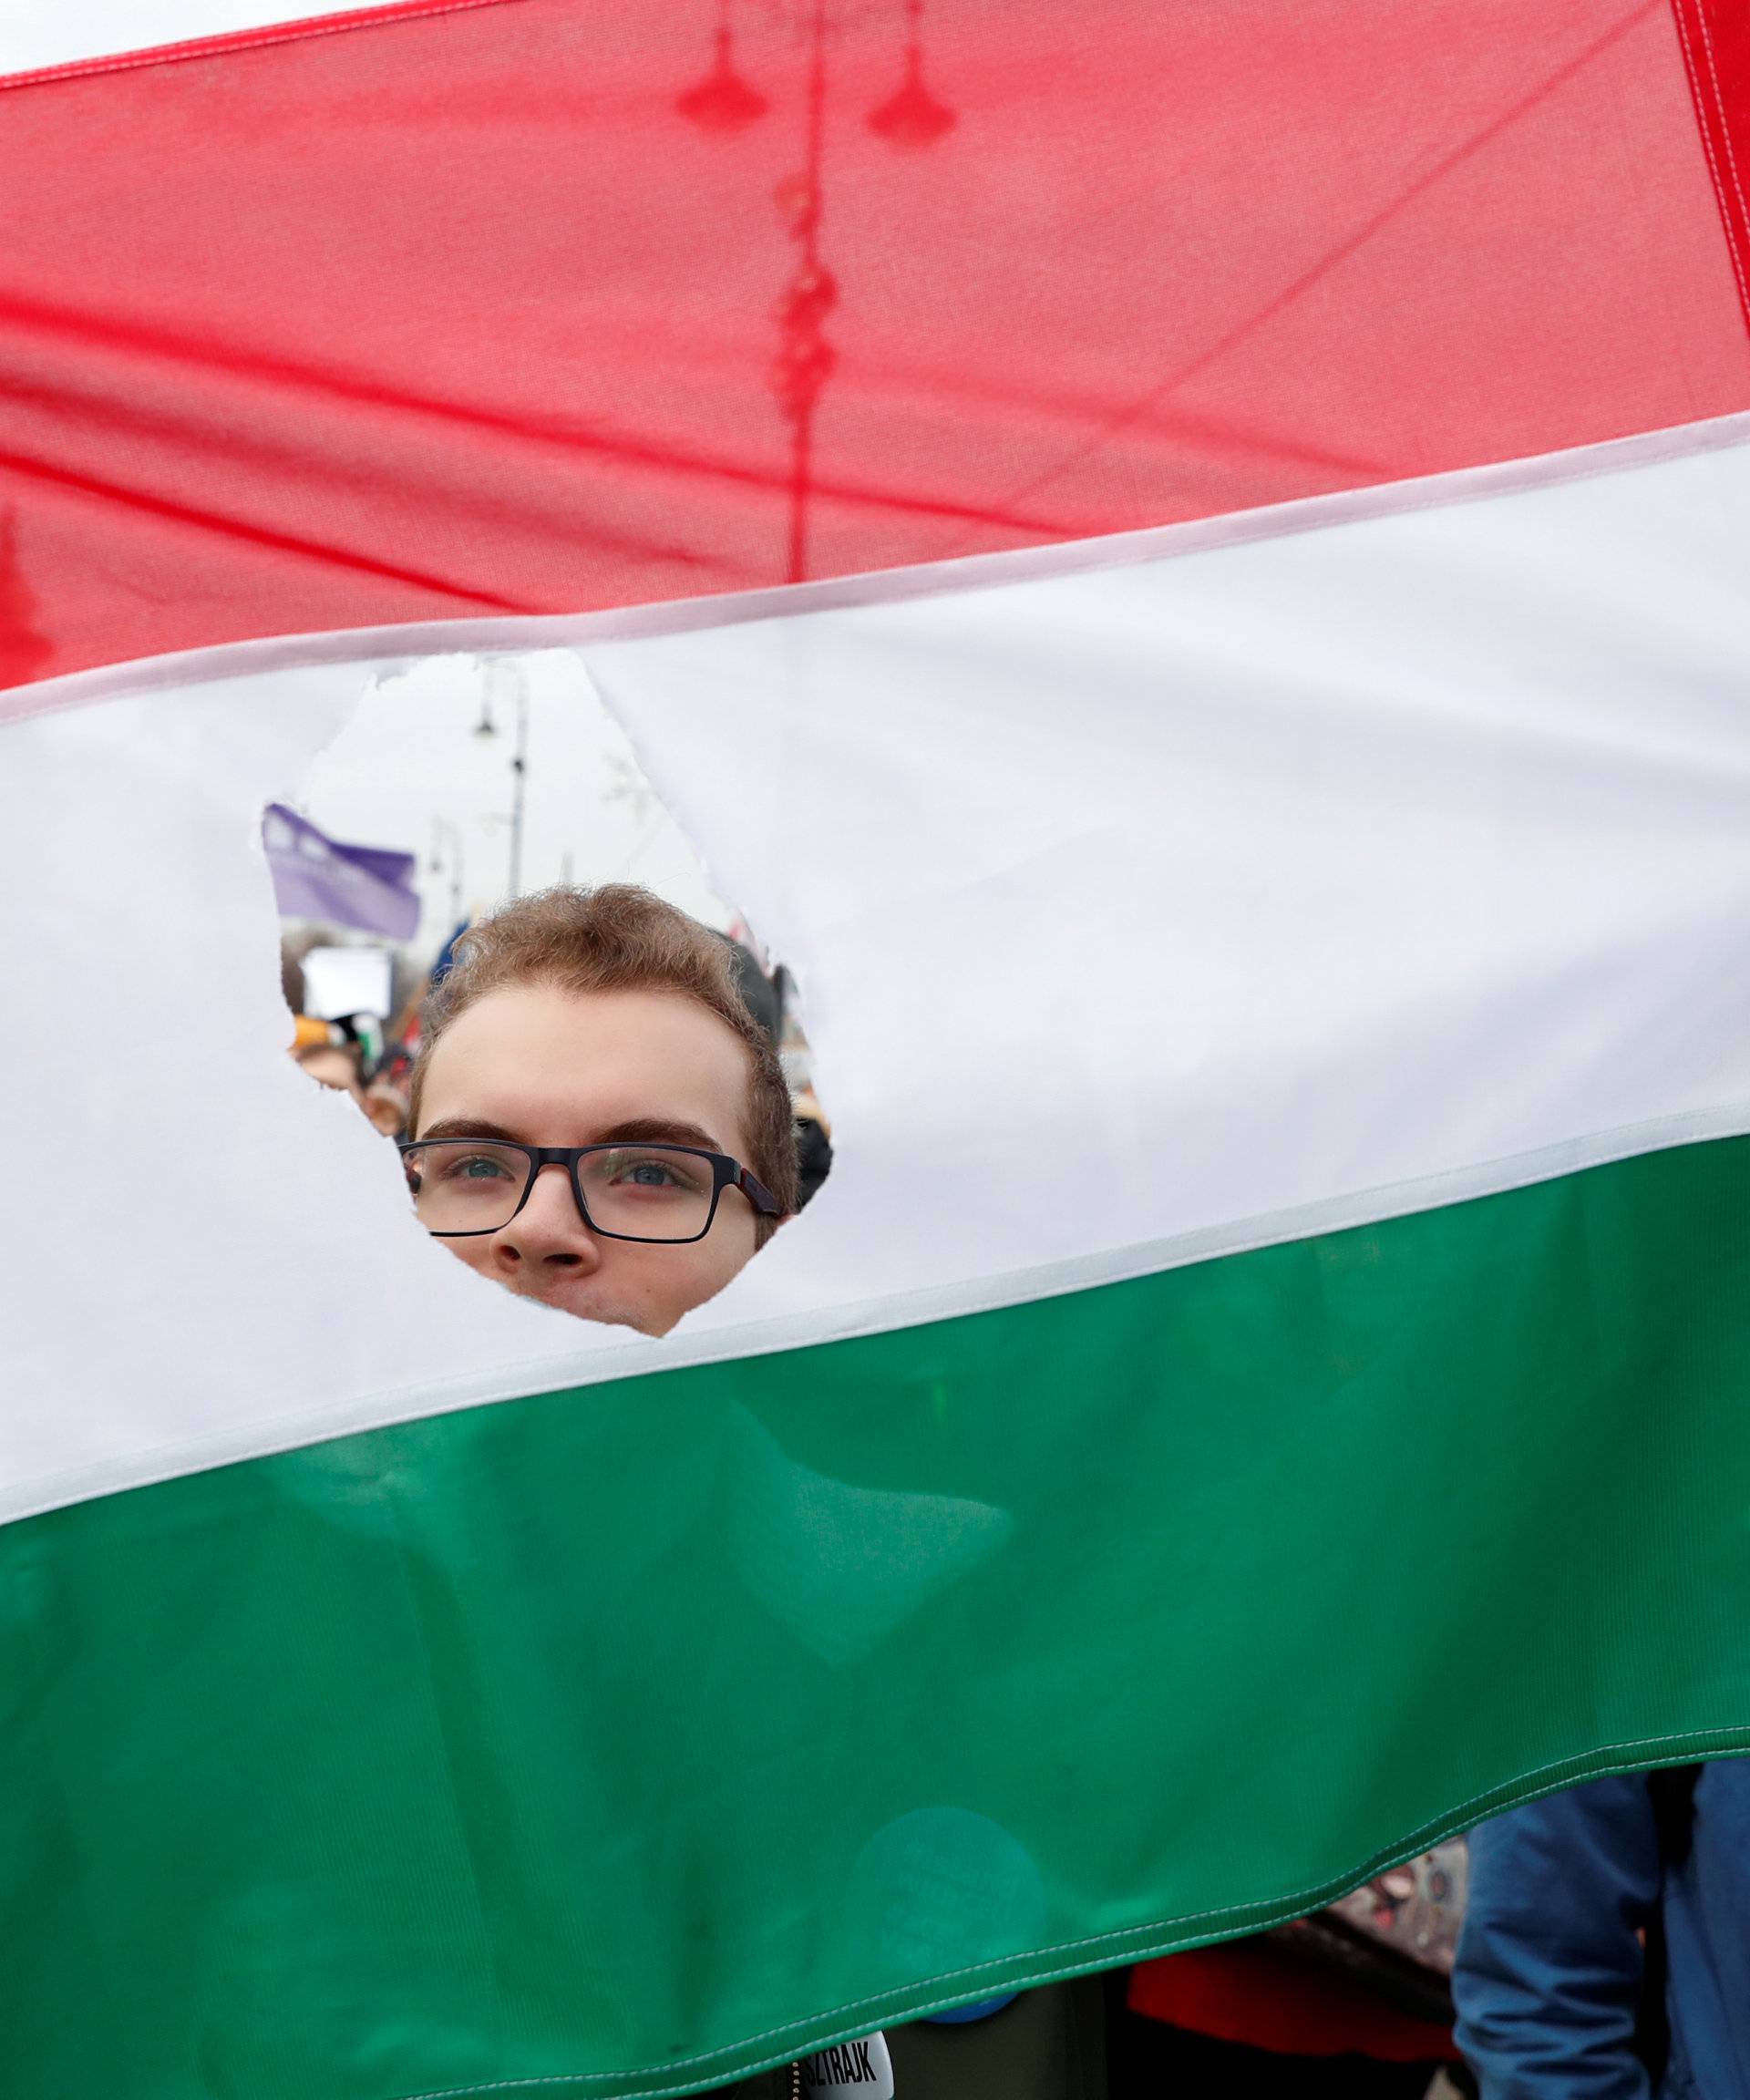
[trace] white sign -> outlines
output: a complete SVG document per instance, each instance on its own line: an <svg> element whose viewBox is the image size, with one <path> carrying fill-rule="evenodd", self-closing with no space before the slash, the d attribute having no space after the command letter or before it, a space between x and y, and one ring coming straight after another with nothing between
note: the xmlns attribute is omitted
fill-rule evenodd
<svg viewBox="0 0 1750 2100"><path fill-rule="evenodd" d="M869 2037L825 2049L801 2060L800 2068L803 2086L810 2100L893 2100L894 2082L890 2055L882 2034L879 2032Z"/></svg>
<svg viewBox="0 0 1750 2100"><path fill-rule="evenodd" d="M384 1019L391 1011L392 957L388 950L372 946L314 947L302 959L305 993L305 1012L325 1021L360 1014Z"/></svg>

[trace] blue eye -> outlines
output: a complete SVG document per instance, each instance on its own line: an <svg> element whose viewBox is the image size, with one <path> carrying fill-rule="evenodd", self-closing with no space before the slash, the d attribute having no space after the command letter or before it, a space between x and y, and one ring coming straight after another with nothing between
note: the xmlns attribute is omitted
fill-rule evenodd
<svg viewBox="0 0 1750 2100"><path fill-rule="evenodd" d="M435 1144L419 1157L419 1168L458 1193L477 1191L520 1180L524 1164L521 1155L510 1156L489 1148L456 1146L454 1149L444 1144Z"/></svg>
<svg viewBox="0 0 1750 2100"><path fill-rule="evenodd" d="M643 1148L604 1151L590 1157L583 1170L590 1186L626 1197L708 1197L713 1183L708 1163L681 1150Z"/></svg>

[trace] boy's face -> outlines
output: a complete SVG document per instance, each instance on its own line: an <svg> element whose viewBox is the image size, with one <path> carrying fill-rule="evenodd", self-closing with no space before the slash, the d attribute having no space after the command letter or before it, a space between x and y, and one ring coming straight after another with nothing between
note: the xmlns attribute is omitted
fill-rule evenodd
<svg viewBox="0 0 1750 2100"><path fill-rule="evenodd" d="M489 993L450 1024L431 1055L422 1084L418 1138L495 1136L532 1145L575 1146L612 1141L623 1134L725 1152L749 1167L746 1117L751 1076L746 1047L725 1023L696 1001L668 992L622 991L573 993L541 985L517 985ZM585 1226L562 1168L543 1168L518 1216L496 1233L444 1241L460 1260L510 1289L585 1319L622 1324L658 1336L726 1285L755 1251L755 1214L741 1190L726 1188L706 1237L691 1243L651 1244L602 1237Z"/></svg>

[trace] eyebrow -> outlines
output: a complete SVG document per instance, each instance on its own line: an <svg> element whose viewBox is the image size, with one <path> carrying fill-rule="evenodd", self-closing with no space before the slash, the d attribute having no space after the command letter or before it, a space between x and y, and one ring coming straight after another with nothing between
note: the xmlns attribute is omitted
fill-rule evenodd
<svg viewBox="0 0 1750 2100"><path fill-rule="evenodd" d="M659 1117L629 1118L603 1131L589 1142L600 1144L677 1144L717 1153L725 1149L714 1136L697 1125L686 1121ZM489 1120L453 1117L434 1124L419 1133L419 1140L468 1139L520 1144L531 1142Z"/></svg>

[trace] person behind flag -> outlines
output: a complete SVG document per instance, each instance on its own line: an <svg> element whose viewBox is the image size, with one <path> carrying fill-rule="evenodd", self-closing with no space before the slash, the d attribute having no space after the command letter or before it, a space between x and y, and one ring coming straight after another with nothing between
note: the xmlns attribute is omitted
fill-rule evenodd
<svg viewBox="0 0 1750 2100"><path fill-rule="evenodd" d="M393 1084L375 1076L366 1083L361 1047L356 1041L347 1040L334 1024L300 1014L295 1014L297 1034L289 1054L303 1071L320 1086L348 1095L379 1132L398 1137L406 1125L406 1102Z"/></svg>
<svg viewBox="0 0 1750 2100"><path fill-rule="evenodd" d="M305 1075L324 1087L347 1095L362 1107L365 1095L357 1045L339 1039L327 1024L308 1021L306 1016L298 1016L300 1037L292 1046L290 1055Z"/></svg>
<svg viewBox="0 0 1750 2100"><path fill-rule="evenodd" d="M741 998L728 945L705 927L642 888L610 884L592 890L556 888L510 903L459 938L453 964L433 990L410 1082L409 1136L400 1145L417 1217L466 1263L508 1288L576 1315L660 1335L727 1284L797 1206L797 1155L790 1095L774 1047Z"/></svg>
<svg viewBox="0 0 1750 2100"><path fill-rule="evenodd" d="M1482 2100L1713 2100L1750 2092L1750 1763L1724 1760L1665 1771L1605 1776L1497 1817L1470 1833L1468 1903L1453 1979L1457 2039L1479 2084Z"/></svg>

